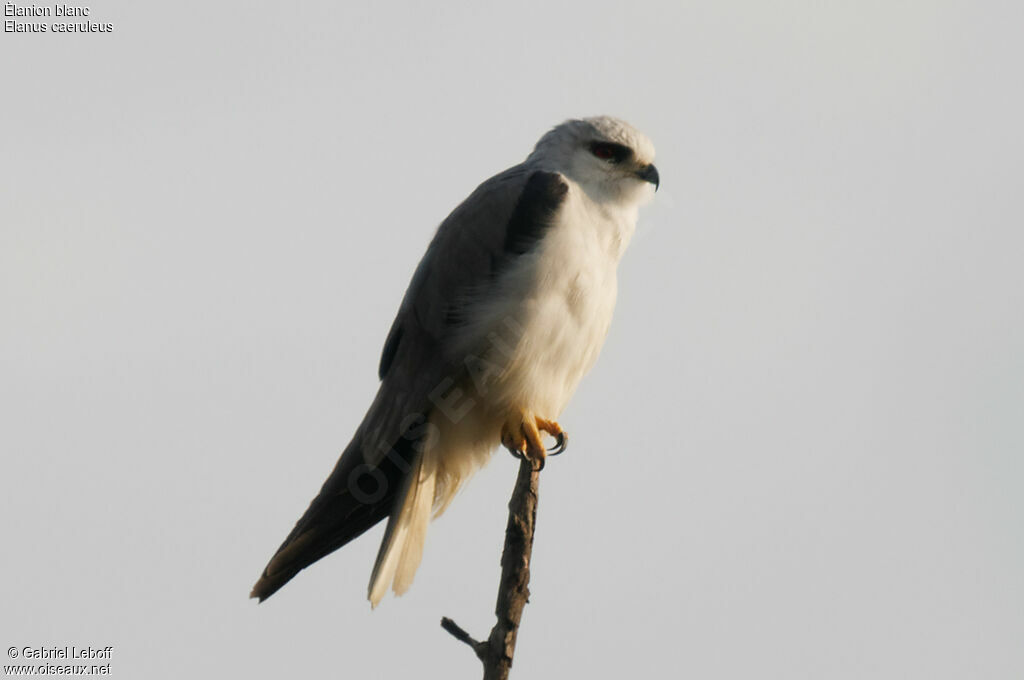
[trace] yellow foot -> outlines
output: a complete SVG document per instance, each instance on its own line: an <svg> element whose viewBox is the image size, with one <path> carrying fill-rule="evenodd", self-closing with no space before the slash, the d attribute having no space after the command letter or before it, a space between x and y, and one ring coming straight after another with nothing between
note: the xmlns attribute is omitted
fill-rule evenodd
<svg viewBox="0 0 1024 680"><path fill-rule="evenodd" d="M556 422L536 417L524 412L515 412L503 424L501 435L502 444L515 456L520 458L524 457L532 461L539 462L539 469L543 469L548 453L541 440L540 431L548 433L556 440L556 446L550 451L551 455L558 455L565 450L567 443L567 435Z"/></svg>
<svg viewBox="0 0 1024 680"><path fill-rule="evenodd" d="M538 429L547 433L555 439L556 444L554 448L548 450L548 453L553 456L558 455L566 450L569 436L565 433L557 422L536 418L535 420Z"/></svg>

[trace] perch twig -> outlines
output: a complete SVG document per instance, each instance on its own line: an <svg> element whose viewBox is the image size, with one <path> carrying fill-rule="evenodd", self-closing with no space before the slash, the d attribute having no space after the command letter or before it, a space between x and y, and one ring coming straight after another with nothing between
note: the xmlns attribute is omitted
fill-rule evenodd
<svg viewBox="0 0 1024 680"><path fill-rule="evenodd" d="M447 616L441 620L441 626L458 640L470 646L484 665L484 680L507 680L511 668L521 616L529 597L530 564L536 519L540 465L524 457L520 463L518 476L509 505L509 514L501 563L502 571L495 613L497 620L486 641L477 641Z"/></svg>

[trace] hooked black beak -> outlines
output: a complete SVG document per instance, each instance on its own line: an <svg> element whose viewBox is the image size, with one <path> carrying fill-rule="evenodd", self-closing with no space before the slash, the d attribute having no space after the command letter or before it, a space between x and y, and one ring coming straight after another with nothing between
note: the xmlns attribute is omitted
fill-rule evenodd
<svg viewBox="0 0 1024 680"><path fill-rule="evenodd" d="M638 177L643 180L651 183L655 185L656 192L660 184L660 177L657 169L653 164L649 164L640 170L637 174Z"/></svg>

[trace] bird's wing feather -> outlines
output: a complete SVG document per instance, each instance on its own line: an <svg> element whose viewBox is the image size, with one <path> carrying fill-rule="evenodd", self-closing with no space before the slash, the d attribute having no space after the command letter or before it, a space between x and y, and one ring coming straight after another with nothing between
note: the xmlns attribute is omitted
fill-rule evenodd
<svg viewBox="0 0 1024 680"><path fill-rule="evenodd" d="M381 389L363 425L366 462L374 465L386 451L389 443L404 433L403 419L423 420L431 409L432 401L442 397L447 386L458 382L464 371L457 348L464 348L465 337L453 342L460 332L468 306L491 291L508 262L525 253L544 232L537 224L546 224L565 193L566 185L558 174L535 171L523 163L485 181L441 224L411 281L385 343L380 362Z"/></svg>

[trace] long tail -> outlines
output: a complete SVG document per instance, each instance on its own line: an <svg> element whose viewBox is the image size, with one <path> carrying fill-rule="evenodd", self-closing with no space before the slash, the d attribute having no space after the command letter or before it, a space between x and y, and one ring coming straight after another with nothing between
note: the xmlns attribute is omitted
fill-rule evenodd
<svg viewBox="0 0 1024 680"><path fill-rule="evenodd" d="M400 492L406 488L411 465L416 455L413 441L401 440L393 450L397 455L387 456L372 468L364 463L360 438L359 433L348 446L318 494L269 562L249 595L262 601L271 596L304 568L341 547L373 526L391 513ZM422 548L422 531L419 540ZM388 536L392 533L389 523Z"/></svg>
<svg viewBox="0 0 1024 680"><path fill-rule="evenodd" d="M401 595L410 587L422 557L426 533L434 504L437 472L437 449L428 445L416 458L414 465L408 476L399 502L394 505L372 574L368 593L371 604L375 609L391 584L396 595Z"/></svg>

